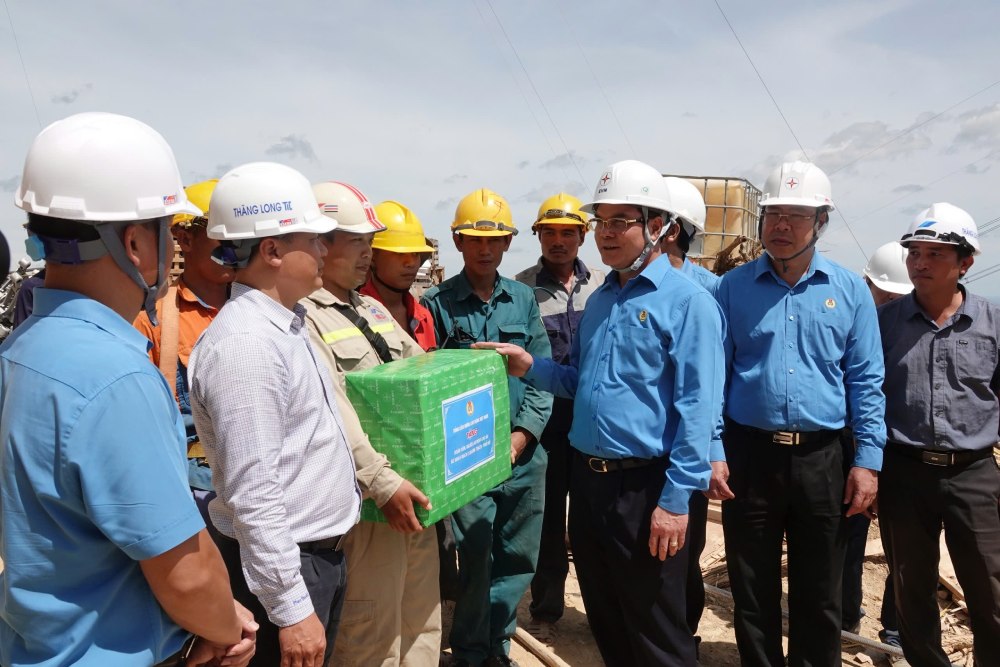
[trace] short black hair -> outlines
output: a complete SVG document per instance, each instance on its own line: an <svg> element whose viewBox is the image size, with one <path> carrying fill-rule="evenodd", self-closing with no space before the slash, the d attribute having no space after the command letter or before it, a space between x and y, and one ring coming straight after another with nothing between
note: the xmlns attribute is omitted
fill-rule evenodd
<svg viewBox="0 0 1000 667"><path fill-rule="evenodd" d="M63 240L92 241L100 238L96 225L72 220L51 217L29 212L27 228L31 232L38 235Z"/></svg>

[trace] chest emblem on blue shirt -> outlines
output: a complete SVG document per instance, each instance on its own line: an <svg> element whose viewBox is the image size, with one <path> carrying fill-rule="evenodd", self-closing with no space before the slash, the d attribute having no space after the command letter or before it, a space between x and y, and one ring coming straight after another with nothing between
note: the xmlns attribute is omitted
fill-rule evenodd
<svg viewBox="0 0 1000 667"><path fill-rule="evenodd" d="M378 309L374 307L370 307L369 311L374 317L376 321L385 321L389 318Z"/></svg>
<svg viewBox="0 0 1000 667"><path fill-rule="evenodd" d="M468 400L465 407L468 415L470 416L473 414L474 410L474 404L472 400Z"/></svg>
<svg viewBox="0 0 1000 667"><path fill-rule="evenodd" d="M640 322L644 322L647 320L648 314L646 310L641 310L638 315L638 318Z"/></svg>
<svg viewBox="0 0 1000 667"><path fill-rule="evenodd" d="M832 309L836 307L836 302L833 298L829 298L825 300L825 305L828 309Z"/></svg>

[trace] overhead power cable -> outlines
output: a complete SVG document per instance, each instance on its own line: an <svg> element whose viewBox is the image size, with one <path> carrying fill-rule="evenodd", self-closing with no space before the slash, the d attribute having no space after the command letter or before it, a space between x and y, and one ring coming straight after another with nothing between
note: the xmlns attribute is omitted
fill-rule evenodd
<svg viewBox="0 0 1000 667"><path fill-rule="evenodd" d="M576 36L576 32L570 26L563 9L559 0L555 0L556 7L559 12L566 30L564 34L570 34L583 59L600 94L616 123L622 135L629 150L631 156L636 157L637 154L619 117L598 78L586 54L586 50L582 46Z"/></svg>
<svg viewBox="0 0 1000 667"><path fill-rule="evenodd" d="M772 94L761 73L755 64L718 0L714 0L716 7L729 28L736 41L762 86L796 143L804 158L808 161L812 161L773 94ZM868 256L844 214L842 207L838 205L836 211L867 263Z"/></svg>
<svg viewBox="0 0 1000 667"><path fill-rule="evenodd" d="M921 122L902 131L886 141L851 161L830 172L830 176L853 165L883 148L891 144L910 133L930 123L950 111L981 94L1000 84L1000 80L998 80L959 101L940 112Z"/></svg>
<svg viewBox="0 0 1000 667"><path fill-rule="evenodd" d="M39 128L41 128L42 124L29 76L27 71L12 17L6 0L3 0L14 43L19 59L31 102L34 110L34 112Z"/></svg>
<svg viewBox="0 0 1000 667"><path fill-rule="evenodd" d="M504 26L493 6L491 0L485 0L503 36L512 52L541 107L553 129L567 156L577 173L582 187L586 187L586 182L573 154L568 147L544 100L535 85L516 48L512 42Z"/></svg>

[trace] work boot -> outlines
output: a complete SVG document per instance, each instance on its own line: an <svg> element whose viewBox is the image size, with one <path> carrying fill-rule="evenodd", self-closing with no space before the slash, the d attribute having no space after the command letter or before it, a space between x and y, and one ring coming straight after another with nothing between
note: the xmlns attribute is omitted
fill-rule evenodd
<svg viewBox="0 0 1000 667"><path fill-rule="evenodd" d="M498 656L492 656L483 663L483 667L519 667L518 663L507 656L500 655Z"/></svg>

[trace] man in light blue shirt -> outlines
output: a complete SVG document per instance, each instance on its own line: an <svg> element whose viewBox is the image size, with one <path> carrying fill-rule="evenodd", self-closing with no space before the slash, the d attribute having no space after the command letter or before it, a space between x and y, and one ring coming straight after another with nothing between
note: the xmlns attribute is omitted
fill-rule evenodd
<svg viewBox="0 0 1000 667"><path fill-rule="evenodd" d="M610 666L695 665L695 643L687 623L685 585L689 552L685 542L690 496L709 487L709 448L721 416L723 378L722 318L711 295L678 272L660 252L658 241L664 227L669 227L670 195L657 169L631 159L611 165L600 178L593 201L582 209L594 214L595 240L603 261L614 270L589 299L566 366L532 356L514 345L484 344L507 356L509 372L544 390L575 400L570 440L577 453L571 476L570 538L588 620L605 663Z"/></svg>
<svg viewBox="0 0 1000 667"><path fill-rule="evenodd" d="M148 341L130 325L142 303L150 313L165 274L169 221L174 213L200 213L185 197L172 153L160 134L136 120L111 114L92 113L75 115L43 129L31 147L16 201L27 213L31 247L46 259L45 287L35 288L34 313L0 346L0 555L5 566L0 582L0 662L4 665L148 666L189 653L192 665L229 655L242 665L253 656L253 619L240 622L221 557L212 542L187 487L183 423L167 384L146 355ZM205 639L192 646L192 632Z"/></svg>
<svg viewBox="0 0 1000 667"><path fill-rule="evenodd" d="M663 233L660 243L661 250L673 267L714 296L717 292L720 277L691 261L687 254L696 235L705 231L706 207L702 193L690 182L682 178L667 176L663 179L670 193L672 210L677 220ZM721 413L711 453L712 478L708 492L691 494L688 528L689 558L687 578L687 622L699 646L701 639L697 634L705 603L705 591L700 559L705 546L709 499L726 500L734 497L727 483L729 473L721 443L722 420Z"/></svg>
<svg viewBox="0 0 1000 667"><path fill-rule="evenodd" d="M726 355L728 366L724 445L734 499L723 503L723 522L734 601L736 637L743 665L785 665L781 642L781 552L783 539L787 537L790 618L788 664L840 665L841 584L846 538L845 504L848 516L867 511L874 500L885 438L882 356L874 305L862 279L816 253L815 244L833 208L828 177L811 163L796 162L784 164L769 177L762 202L761 239L767 254L724 275L716 295L727 319ZM846 426L852 426L857 445L852 461L843 451L838 433Z"/></svg>

